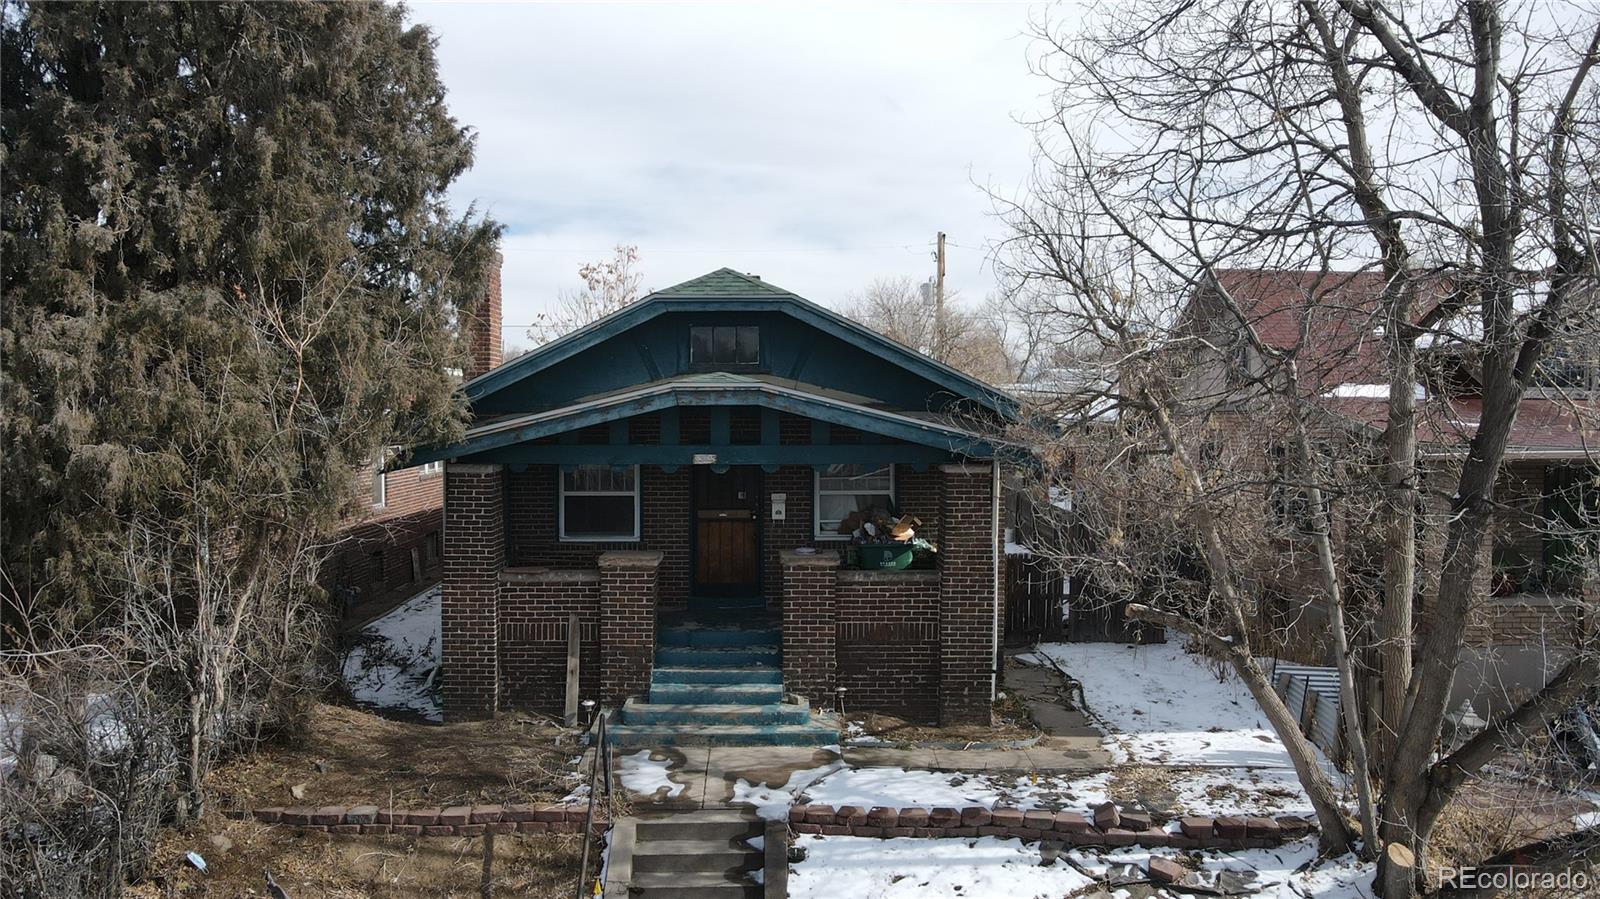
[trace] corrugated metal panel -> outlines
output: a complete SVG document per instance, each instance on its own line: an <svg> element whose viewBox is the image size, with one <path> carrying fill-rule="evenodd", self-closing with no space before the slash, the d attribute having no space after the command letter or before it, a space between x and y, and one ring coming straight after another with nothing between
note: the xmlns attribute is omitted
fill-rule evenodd
<svg viewBox="0 0 1600 899"><path fill-rule="evenodd" d="M1340 757L1339 680L1336 668L1276 663L1270 668L1274 673L1274 686L1296 719L1307 724L1307 737L1333 759Z"/></svg>
<svg viewBox="0 0 1600 899"><path fill-rule="evenodd" d="M1316 716L1311 737L1313 743L1321 748L1331 758L1336 758L1340 755L1339 748L1339 716L1337 694L1330 695L1319 692L1317 700Z"/></svg>

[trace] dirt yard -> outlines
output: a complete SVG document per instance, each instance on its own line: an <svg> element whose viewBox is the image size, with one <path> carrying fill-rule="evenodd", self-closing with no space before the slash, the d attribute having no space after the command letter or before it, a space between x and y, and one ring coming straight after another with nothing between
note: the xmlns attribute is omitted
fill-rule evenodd
<svg viewBox="0 0 1600 899"><path fill-rule="evenodd" d="M157 845L149 878L128 891L134 899L167 899L171 897L264 897L267 871L292 899L401 899L481 896L483 838L412 838L298 833L284 828L218 818L191 834L167 832ZM491 874L495 895L551 899L572 896L583 846L579 835L541 834L496 836ZM184 859L191 849L204 857L208 871L202 874ZM598 846L591 858L591 872L598 866Z"/></svg>
<svg viewBox="0 0 1600 899"><path fill-rule="evenodd" d="M507 714L495 720L438 725L393 721L362 710L324 704L315 709L308 737L300 745L266 746L253 755L227 763L215 772L210 783L220 809L247 809L283 805L327 805L368 803L383 806L446 806L456 804L554 801L564 797L578 781L576 765L579 749L555 726L530 716Z"/></svg>

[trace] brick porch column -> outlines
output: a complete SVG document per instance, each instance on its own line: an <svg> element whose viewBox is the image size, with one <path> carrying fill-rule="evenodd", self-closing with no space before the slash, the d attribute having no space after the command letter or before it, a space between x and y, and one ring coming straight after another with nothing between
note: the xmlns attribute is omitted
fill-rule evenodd
<svg viewBox="0 0 1600 899"><path fill-rule="evenodd" d="M990 724L995 655L995 630L999 608L999 585L996 573L1000 550L993 503L994 471L991 463L940 466L939 565L939 620L940 654L939 713L941 725Z"/></svg>
<svg viewBox="0 0 1600 899"><path fill-rule="evenodd" d="M602 703L619 707L629 696L645 693L649 686L655 650L655 621L658 571L663 555L661 551L608 551L597 557L600 576L600 634Z"/></svg>
<svg viewBox="0 0 1600 899"><path fill-rule="evenodd" d="M501 465L446 464L443 536L443 583L441 613L441 661L443 668L442 700L447 721L490 716L498 706L498 577L505 564L505 484Z"/></svg>
<svg viewBox="0 0 1600 899"><path fill-rule="evenodd" d="M780 552L782 575L782 660L785 690L805 696L815 708L827 709L833 707L833 694L837 681L835 605L839 559L833 552L825 550L811 556L788 550Z"/></svg>

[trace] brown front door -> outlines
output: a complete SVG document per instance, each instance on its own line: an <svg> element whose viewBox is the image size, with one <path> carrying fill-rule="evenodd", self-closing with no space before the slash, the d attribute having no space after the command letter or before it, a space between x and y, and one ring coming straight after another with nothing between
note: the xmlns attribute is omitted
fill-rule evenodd
<svg viewBox="0 0 1600 899"><path fill-rule="evenodd" d="M693 468L693 511L695 519L695 590L706 595L754 594L759 586L759 561L758 538L761 470L753 466L733 466L720 475L704 465Z"/></svg>

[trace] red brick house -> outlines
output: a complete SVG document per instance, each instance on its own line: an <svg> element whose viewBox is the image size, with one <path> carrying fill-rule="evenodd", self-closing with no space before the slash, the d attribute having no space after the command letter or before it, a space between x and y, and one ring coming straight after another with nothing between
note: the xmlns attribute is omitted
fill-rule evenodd
<svg viewBox="0 0 1600 899"><path fill-rule="evenodd" d="M1523 398L1494 497L1500 505L1486 575L1452 702L1480 697L1493 704L1539 685L1559 661L1595 637L1600 605L1593 524L1600 509L1600 470L1596 463L1600 394L1600 357L1590 334L1559 337L1538 385ZM1216 273L1217 284L1235 299L1265 344L1296 355L1305 397L1314 401L1323 438L1331 434L1375 450L1389 411L1385 346L1377 308L1385 283L1380 273L1226 270ZM1471 324L1444 318L1421 344L1418 392L1418 462L1423 477L1424 517L1440 522L1448 513L1446 493L1478 419L1482 401L1472 360ZM1196 293L1184 314L1184 326L1199 348L1188 390L1223 409L1221 429L1257 451L1263 471L1273 468L1271 436L1244 382L1263 371L1263 362L1238 334L1238 322L1219 302L1214 286ZM1265 585L1288 634L1279 654L1313 664L1327 664L1327 616L1317 597L1309 547L1294 526L1294 505L1281 490L1267 511L1282 520L1276 578ZM1363 549L1347 539L1341 553L1355 610L1381 590L1381 571L1362 568ZM1440 548L1435 538L1419 545L1419 628L1427 628L1428 577L1438 568ZM1450 286L1442 280L1423 292L1417 313L1424 317L1447 296Z"/></svg>
<svg viewBox="0 0 1600 899"><path fill-rule="evenodd" d="M671 743L685 734L662 731L668 724L749 727L730 742L814 742L822 732L796 730L826 722L806 710L834 708L842 691L851 710L881 711L925 722L987 722L995 687L1000 589L999 467L987 435L1018 414L1012 398L757 277L723 269L647 296L625 309L470 380L463 386L474 418L463 442L418 451L416 462L444 462L443 694L446 716L455 720L510 708L563 712L570 616L578 620L581 695L624 708L618 732ZM849 548L908 516L926 545ZM873 568L879 553L917 560L907 568Z"/></svg>

